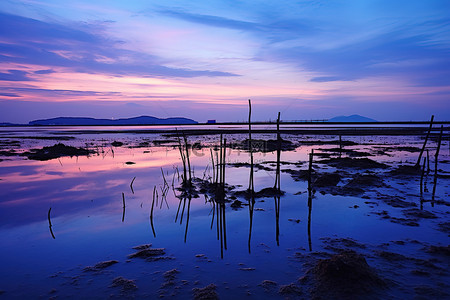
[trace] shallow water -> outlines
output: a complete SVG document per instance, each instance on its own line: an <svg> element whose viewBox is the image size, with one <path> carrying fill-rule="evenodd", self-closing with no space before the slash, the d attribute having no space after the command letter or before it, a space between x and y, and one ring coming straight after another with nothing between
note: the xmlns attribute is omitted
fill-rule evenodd
<svg viewBox="0 0 450 300"><path fill-rule="evenodd" d="M363 195L353 196L314 192L311 211L308 206L307 182L294 180L285 170L306 170L310 151L338 154L319 150L340 147L335 145L304 145L304 141L337 141L335 136L282 136L298 145L295 150L281 152L281 189L286 193L279 198L267 197L256 199L253 212L247 204L237 210L230 207L231 200L225 204L225 228L217 228L217 206L200 192L198 198L179 200L182 164L176 143L155 145L154 141L167 139L161 134L119 134L81 134L70 140L64 140L63 144L93 149L98 153L87 156L65 157L44 161L35 161L19 156L2 156L0 163L0 235L2 242L0 253L1 298L62 297L66 298L149 297L193 297L192 289L215 283L220 298L240 297L261 298L285 298L278 291L280 286L295 283L304 291L301 295L287 295L293 298L308 298L308 288L297 281L317 259L324 258L340 249L349 248L363 254L369 263L381 276L396 283L379 293L385 298L410 298L421 293L420 285L428 287L428 295L438 290L449 294L448 256L426 253L430 245L448 246L449 233L440 230L439 223L449 222L449 178L438 178L434 203L430 202L433 185L435 141L429 141L428 146L432 169L424 181L427 188L424 194L423 210L433 213L437 218L417 218L418 227L393 222L394 218L405 218L405 207L394 207L382 199L400 197L420 208L420 176L397 178L387 173L401 163L414 163L419 153L395 150L400 146L422 147L423 139L410 136L382 137L347 136L342 139L358 143L345 149L371 153L370 159L389 165L389 169L372 169L389 186L385 187L368 187ZM195 177L207 179L212 176L210 150L219 143L219 136L191 136L188 143L197 145L191 152L191 163ZM247 190L250 167L235 167L232 163L251 161L249 151L229 149L226 154L226 184L237 190ZM255 152L253 161L270 169L255 168L255 191L274 186L276 152ZM128 255L136 252L131 248L143 244L151 244L155 248L164 248L168 259L150 262L138 258L128 259ZM377 254L381 251L388 251L434 263L436 268L419 267L428 275L410 273L419 268L413 260L398 261L388 260ZM0 141L20 140L20 145L14 148L17 153L56 144L58 140L16 139L4 135ZM343 169L328 166L315 157L313 167L318 173L338 171L344 176L338 186L345 185L355 173L362 173L367 170ZM439 157L438 173L447 175L450 170L448 140L443 140ZM111 287L113 279L120 276L136 281L137 290L122 290L118 287ZM84 272L84 268L106 260L116 260L119 262L99 272ZM150 220L154 186L160 195L153 211L154 235ZM266 290L260 284L265 280L275 281L278 285L273 290ZM166 280L163 273L174 268L179 271L173 280ZM229 143L244 140L246 135L225 135ZM170 187L165 200L161 198L164 183L162 171ZM275 139L275 134L254 134L253 139ZM365 246L343 245L342 238L350 239ZM50 134L44 127L38 135L55 135L55 128ZM125 144L119 147L110 146L114 140ZM51 206L51 232L49 226L48 213ZM381 211L386 211L390 217L383 219ZM143 142L148 142L149 146L136 147ZM245 198L238 197L245 204L249 203ZM2 150L11 149L2 143ZM122 192L126 200L123 208Z"/></svg>

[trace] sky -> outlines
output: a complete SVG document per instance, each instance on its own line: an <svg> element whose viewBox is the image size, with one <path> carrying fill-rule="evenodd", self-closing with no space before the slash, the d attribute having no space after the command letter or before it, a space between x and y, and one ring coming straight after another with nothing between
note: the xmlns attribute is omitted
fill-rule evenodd
<svg viewBox="0 0 450 300"><path fill-rule="evenodd" d="M252 100L253 121L274 120L280 111L282 120L328 119L335 116L358 114L382 121L429 120L434 113L436 120L450 120L450 2L446 0L338 0L334 1L252 0L200 0L196 1L110 0L69 1L53 0L1 0L0 5L0 122L26 123L32 120L64 116L119 118L147 115L163 118L184 116L204 123L208 118L220 121L245 121L248 116L248 99Z"/></svg>

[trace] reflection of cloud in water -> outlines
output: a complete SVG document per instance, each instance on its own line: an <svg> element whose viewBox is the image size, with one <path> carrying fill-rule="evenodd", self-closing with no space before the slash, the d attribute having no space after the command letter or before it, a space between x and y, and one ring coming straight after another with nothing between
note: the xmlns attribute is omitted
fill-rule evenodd
<svg viewBox="0 0 450 300"><path fill-rule="evenodd" d="M126 184L127 182L126 180L122 180L116 179L118 180L108 180L104 182L100 185L98 183L92 182L83 183L72 187L64 191L69 192L77 192L84 191L101 190L108 189L120 186Z"/></svg>

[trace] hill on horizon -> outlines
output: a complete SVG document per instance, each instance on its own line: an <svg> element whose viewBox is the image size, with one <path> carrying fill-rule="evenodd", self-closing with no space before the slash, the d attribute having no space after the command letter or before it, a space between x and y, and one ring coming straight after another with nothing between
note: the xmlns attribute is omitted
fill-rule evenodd
<svg viewBox="0 0 450 300"><path fill-rule="evenodd" d="M370 118L355 114L354 115L346 116L340 116L334 117L326 121L329 122L377 122L379 121Z"/></svg>
<svg viewBox="0 0 450 300"><path fill-rule="evenodd" d="M159 124L163 125L174 124L198 124L198 122L191 119L186 118L182 117L162 118L158 118L150 116L140 116L138 117L129 118L111 119L99 119L87 117L59 117L55 118L30 121L28 125L148 125Z"/></svg>

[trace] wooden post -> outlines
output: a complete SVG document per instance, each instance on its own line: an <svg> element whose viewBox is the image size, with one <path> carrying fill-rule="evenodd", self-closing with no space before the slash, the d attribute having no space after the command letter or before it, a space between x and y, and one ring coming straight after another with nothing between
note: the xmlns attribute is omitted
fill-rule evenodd
<svg viewBox="0 0 450 300"><path fill-rule="evenodd" d="M424 151L429 137L431 131L434 118L434 115L432 115L430 122L430 126L427 134L422 148L417 161L415 166L418 168L420 167L420 162Z"/></svg>
<svg viewBox="0 0 450 300"><path fill-rule="evenodd" d="M440 135L439 135L437 148L435 154L435 167L434 180L432 194L432 205L434 208L434 203L436 188L437 182L438 158L442 139L443 131L443 125L441 125Z"/></svg>
<svg viewBox="0 0 450 300"><path fill-rule="evenodd" d="M279 192L280 190L280 167L281 149L281 145L280 126L280 112L278 112L277 123L277 159L276 174L274 188L276 188Z"/></svg>

